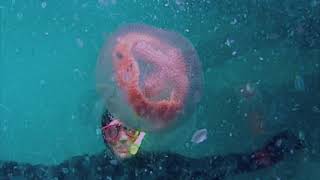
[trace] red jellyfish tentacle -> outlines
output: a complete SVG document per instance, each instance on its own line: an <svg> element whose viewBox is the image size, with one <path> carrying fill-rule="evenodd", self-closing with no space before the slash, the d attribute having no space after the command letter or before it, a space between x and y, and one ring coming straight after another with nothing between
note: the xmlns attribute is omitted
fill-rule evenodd
<svg viewBox="0 0 320 180"><path fill-rule="evenodd" d="M115 70L116 74L117 81L120 87L127 91L131 88L129 87L135 86L139 81L139 71L138 66L134 60L130 56L128 49L128 47L124 45L120 45L115 48L115 55L117 59L114 60L114 64L116 71Z"/></svg>
<svg viewBox="0 0 320 180"><path fill-rule="evenodd" d="M149 118L153 119L157 119L168 120L174 118L174 117L182 107L181 99L178 98L184 98L185 94L184 92L181 92L186 90L185 85L187 80L183 78L185 74L184 70L185 68L181 63L177 65L182 67L176 71L175 63L176 59L171 59L176 57L172 56L169 57L161 51L153 49L148 43L153 43L149 42L141 41L136 43L133 47L134 54L139 57L143 60L150 63L154 65L157 72L152 74L146 79L145 84L144 99L149 107ZM168 84L168 81L172 82L176 84L183 83L182 87L176 85L172 85L171 93L170 97L166 100L152 100L151 98L158 94L165 89L165 85ZM168 75L171 73L175 74L172 76ZM172 77L172 79L168 79L168 77ZM180 93L180 95L176 95L176 93ZM182 82L178 82L181 80L182 78ZM178 89L175 90L176 86Z"/></svg>
<svg viewBox="0 0 320 180"><path fill-rule="evenodd" d="M167 121L171 119L175 118L178 112L181 108L182 107L181 104L175 101L169 100L163 100L161 101L156 103L155 106L157 110L156 109L157 115L159 118L160 116L162 120L166 120Z"/></svg>
<svg viewBox="0 0 320 180"><path fill-rule="evenodd" d="M175 111L179 111L182 110L183 105L185 98L186 98L189 86L189 80L186 74L187 74L186 66L184 62L184 58L181 53L181 52L176 49L172 49L170 53L168 53L170 58L170 63L171 61L170 67L172 68L170 73L168 73L169 78L172 83L174 87L171 92L170 98L171 102L172 109L175 109Z"/></svg>

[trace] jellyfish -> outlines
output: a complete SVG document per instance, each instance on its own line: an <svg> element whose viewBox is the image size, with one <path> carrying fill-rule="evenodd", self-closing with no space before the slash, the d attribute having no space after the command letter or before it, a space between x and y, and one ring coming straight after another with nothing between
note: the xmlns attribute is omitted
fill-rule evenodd
<svg viewBox="0 0 320 180"><path fill-rule="evenodd" d="M203 76L200 62L196 51L190 42L180 34L162 29L143 24L127 24L119 27L118 30L110 35L101 51L97 65L97 80L96 85L104 100L107 108L117 117L129 125L145 130L164 129L183 120L182 116L192 113L201 98L203 82Z"/></svg>
<svg viewBox="0 0 320 180"><path fill-rule="evenodd" d="M193 135L191 139L191 142L194 143L198 144L203 142L207 139L207 135L208 133L207 129L203 128L205 129L200 129L196 131Z"/></svg>

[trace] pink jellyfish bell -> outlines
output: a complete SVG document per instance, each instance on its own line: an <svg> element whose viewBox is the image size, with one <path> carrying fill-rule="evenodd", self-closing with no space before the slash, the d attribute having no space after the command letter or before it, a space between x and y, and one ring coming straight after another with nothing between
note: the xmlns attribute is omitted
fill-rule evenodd
<svg viewBox="0 0 320 180"><path fill-rule="evenodd" d="M184 115L191 112L200 100L203 81L201 66L197 53L190 42L180 34L146 25L140 24L131 24L122 26L114 33L110 36L101 51L97 66L97 86L99 90L103 95L107 108L117 117L129 125L145 130L163 129L184 119Z"/></svg>

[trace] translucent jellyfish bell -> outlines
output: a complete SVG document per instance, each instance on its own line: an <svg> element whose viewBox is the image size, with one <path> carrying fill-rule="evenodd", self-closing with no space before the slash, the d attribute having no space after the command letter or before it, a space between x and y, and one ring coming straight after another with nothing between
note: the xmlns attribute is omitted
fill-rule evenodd
<svg viewBox="0 0 320 180"><path fill-rule="evenodd" d="M105 102L106 106L113 115L118 118L126 124L144 130L159 130L184 121L186 115L190 115L194 109L196 104L200 101L203 82L203 76L199 59L197 54L191 43L180 34L146 25L140 24L130 24L122 26L114 33L109 37L101 51L97 66L97 87Z"/></svg>

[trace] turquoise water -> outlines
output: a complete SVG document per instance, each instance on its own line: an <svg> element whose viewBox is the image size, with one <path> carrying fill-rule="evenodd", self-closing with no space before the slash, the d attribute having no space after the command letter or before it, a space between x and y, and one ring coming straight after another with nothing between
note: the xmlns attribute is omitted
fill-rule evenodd
<svg viewBox="0 0 320 180"><path fill-rule="evenodd" d="M120 25L125 23L138 22L176 31L182 34L190 40L198 51L202 64L205 80L203 99L190 121L173 131L161 136L162 142L157 141L160 135L152 135L144 148L146 150L170 150L189 156L201 156L211 154L226 154L232 152L251 151L260 145L274 133L288 127L310 131L309 126L296 127L295 121L286 122L263 119L265 133L255 132L251 122L244 118L246 112L255 107L266 108L259 100L259 96L251 102L242 104L240 89L248 83L258 87L262 84L273 89L277 89L290 82L298 75L303 75L317 70L320 57L318 33L320 5L317 1L288 0L279 2L274 0L264 1L236 1L150 0L124 0L110 1L106 0L96 1L81 0L61 1L12 0L0 3L1 58L0 113L0 159L37 163L58 163L69 157L85 153L96 153L105 148L97 130L99 123L100 102L95 90L95 66L99 52L106 37ZM319 161L309 161L301 163L302 156L269 169L247 175L242 175L234 179L266 179L278 177L282 179L303 179L312 175L319 176ZM202 144L192 144L190 140L195 130L208 128L208 139ZM314 128L313 134L319 132L318 128ZM232 98L235 93L240 98ZM288 86L294 88L294 84Z"/></svg>

